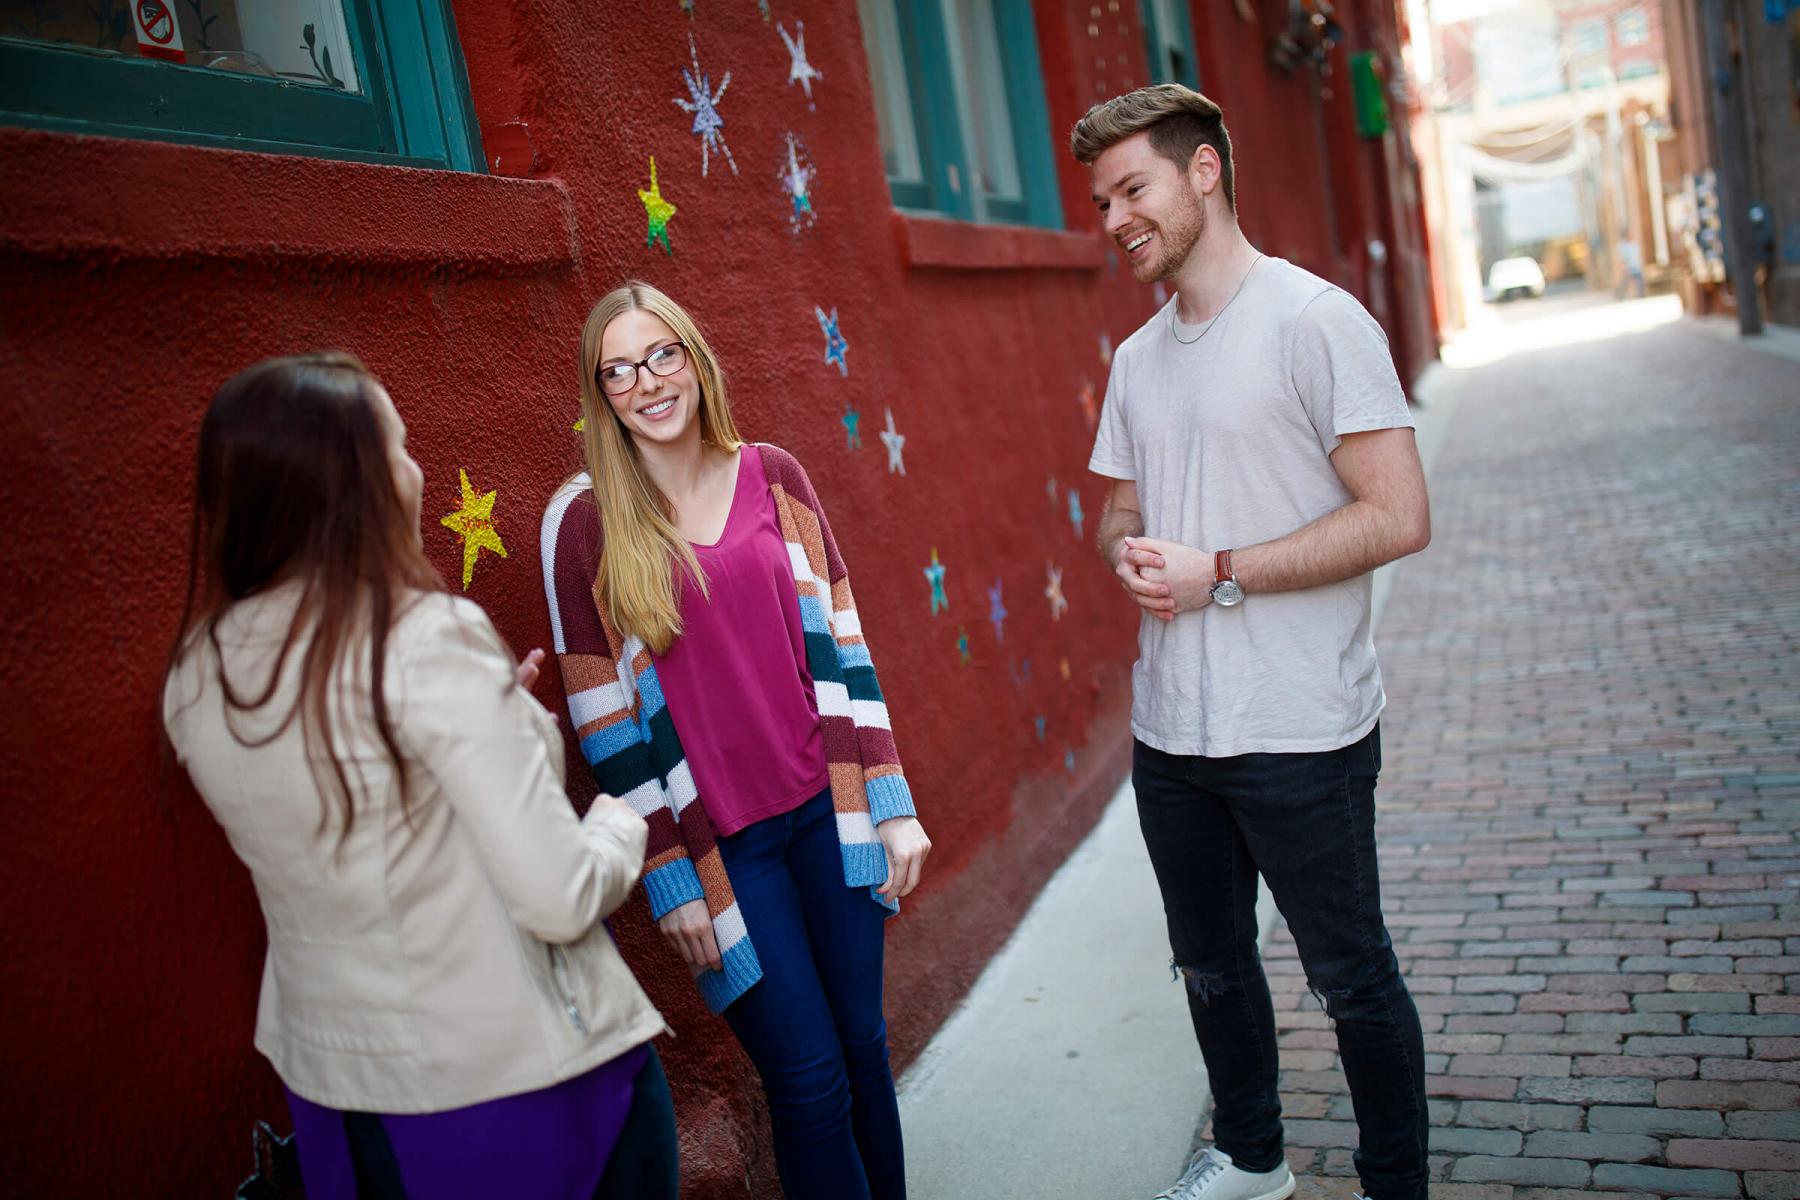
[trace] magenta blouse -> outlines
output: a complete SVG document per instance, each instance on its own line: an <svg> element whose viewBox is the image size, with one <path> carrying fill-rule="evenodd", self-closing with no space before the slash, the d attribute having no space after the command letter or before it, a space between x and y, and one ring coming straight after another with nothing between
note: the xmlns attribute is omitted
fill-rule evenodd
<svg viewBox="0 0 1800 1200"><path fill-rule="evenodd" d="M680 606L683 632L656 661L658 676L707 817L721 836L730 835L757 821L790 811L829 786L829 776L821 726L808 669L794 568L778 524L774 500L758 447L745 443L740 452L737 482L724 530L714 545L692 544L711 589L710 602L691 578L685 579Z"/></svg>

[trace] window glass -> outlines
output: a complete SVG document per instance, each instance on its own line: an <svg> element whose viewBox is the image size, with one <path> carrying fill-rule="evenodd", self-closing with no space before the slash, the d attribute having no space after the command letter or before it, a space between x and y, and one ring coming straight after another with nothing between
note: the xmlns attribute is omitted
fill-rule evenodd
<svg viewBox="0 0 1800 1200"><path fill-rule="evenodd" d="M895 0L864 0L858 6L870 70L870 78L877 114L884 165L890 179L908 182L922 182L923 171L918 148L918 137L913 118Z"/></svg>
<svg viewBox="0 0 1800 1200"><path fill-rule="evenodd" d="M0 123L63 131L463 170L481 170L484 158L448 0L0 0Z"/></svg>
<svg viewBox="0 0 1800 1200"><path fill-rule="evenodd" d="M349 23L341 0L89 0L85 3L47 3L42 0L0 0L0 34L16 40L44 43L103 56L142 58L358 94L364 89L350 41Z"/></svg>
<svg viewBox="0 0 1800 1200"><path fill-rule="evenodd" d="M1043 75L1030 0L859 0L859 11L884 162L894 205L904 210L925 211L967 221L1028 224L1057 229L1062 224Z"/></svg>
<svg viewBox="0 0 1800 1200"><path fill-rule="evenodd" d="M1571 38L1573 54L1579 57L1605 53L1608 47L1607 24L1603 18L1579 21L1572 28Z"/></svg>
<svg viewBox="0 0 1800 1200"><path fill-rule="evenodd" d="M943 0L946 30L952 33L950 46L959 102L967 135L970 176L979 197L1022 200L1019 163L1014 141L1014 123L1007 97L992 0Z"/></svg>
<svg viewBox="0 0 1800 1200"><path fill-rule="evenodd" d="M1647 15L1642 9L1634 9L1619 14L1615 19L1614 26L1618 43L1624 47L1645 45L1649 39L1649 31Z"/></svg>
<svg viewBox="0 0 1800 1200"><path fill-rule="evenodd" d="M1198 74L1183 0L1143 0L1142 9L1149 52L1152 82L1176 82L1198 87Z"/></svg>

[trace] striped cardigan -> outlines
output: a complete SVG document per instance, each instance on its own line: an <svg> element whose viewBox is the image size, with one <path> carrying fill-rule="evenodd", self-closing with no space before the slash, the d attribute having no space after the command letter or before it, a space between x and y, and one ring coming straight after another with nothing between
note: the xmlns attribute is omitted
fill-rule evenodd
<svg viewBox="0 0 1800 1200"><path fill-rule="evenodd" d="M554 643L581 751L601 789L625 800L650 826L643 882L655 919L688 902L705 899L723 962L720 970L700 969L695 981L712 1012L721 1011L761 978L761 968L746 929L657 677L653 656L638 638L616 630L595 587L603 534L588 475L583 473L559 489L544 514L540 547ZM819 501L799 462L776 446L758 444L796 582L807 660L821 722L846 886L874 888L887 880L887 860L875 824L915 812L841 556ZM898 903L875 895L892 913Z"/></svg>

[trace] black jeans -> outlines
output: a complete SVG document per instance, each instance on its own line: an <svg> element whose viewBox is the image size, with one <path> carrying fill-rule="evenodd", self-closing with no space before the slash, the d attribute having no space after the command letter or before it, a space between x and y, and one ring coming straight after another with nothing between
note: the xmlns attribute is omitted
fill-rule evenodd
<svg viewBox="0 0 1800 1200"><path fill-rule="evenodd" d="M1293 933L1308 983L1332 1018L1361 1137L1354 1163L1371 1200L1426 1198L1428 1126L1421 1026L1382 917L1374 831L1374 792L1380 765L1379 730L1340 750L1319 753L1253 754L1219 758L1169 755L1139 742L1134 745L1133 780L1143 833L1164 903L1174 960L1186 981L1190 1013L1215 1098L1214 1143L1245 1171L1273 1171L1283 1158L1273 1002L1256 947L1256 877L1260 872Z"/></svg>
<svg viewBox="0 0 1800 1200"><path fill-rule="evenodd" d="M631 1107L597 1189L594 1200L679 1200L679 1144L671 1091L658 1055L653 1046L636 1080Z"/></svg>

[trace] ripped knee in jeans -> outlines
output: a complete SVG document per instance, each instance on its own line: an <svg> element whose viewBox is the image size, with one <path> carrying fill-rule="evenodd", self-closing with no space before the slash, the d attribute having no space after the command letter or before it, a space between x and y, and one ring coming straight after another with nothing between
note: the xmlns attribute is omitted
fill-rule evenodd
<svg viewBox="0 0 1800 1200"><path fill-rule="evenodd" d="M1347 982L1345 987L1321 987L1309 976L1307 980L1308 991L1319 1003L1329 1019L1335 1023L1341 1019L1355 1019L1372 1011L1397 987L1401 988L1398 963L1390 950L1367 961Z"/></svg>
<svg viewBox="0 0 1800 1200"><path fill-rule="evenodd" d="M1344 988L1322 990L1308 981L1308 991L1320 1005L1329 1020L1336 1021L1339 1008L1354 996L1354 989Z"/></svg>
<svg viewBox="0 0 1800 1200"><path fill-rule="evenodd" d="M1227 984L1225 973L1219 972L1203 972L1194 967L1180 966L1171 958L1170 965L1172 980L1178 978L1184 980L1187 991L1203 1005L1209 1005L1212 998L1226 990Z"/></svg>

